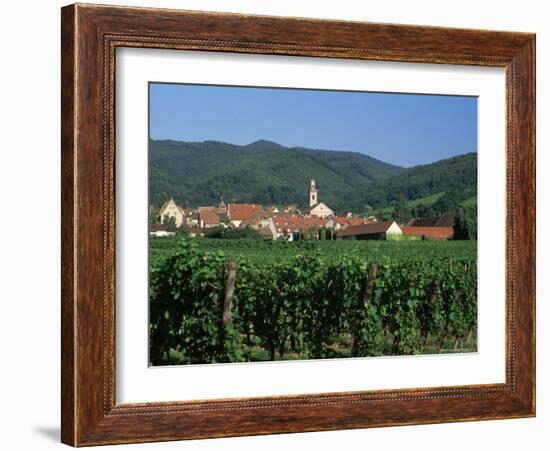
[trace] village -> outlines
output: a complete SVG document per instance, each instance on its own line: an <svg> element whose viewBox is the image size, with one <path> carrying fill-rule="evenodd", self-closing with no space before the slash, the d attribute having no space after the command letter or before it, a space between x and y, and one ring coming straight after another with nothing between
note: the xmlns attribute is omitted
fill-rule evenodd
<svg viewBox="0 0 550 451"><path fill-rule="evenodd" d="M358 216L350 211L344 212L339 216L327 205L319 199L319 193L315 180L311 180L308 193L309 199L309 208L303 211L295 204L282 207L253 204L231 203L225 204L222 199L218 206L201 206L194 208L185 208L177 204L172 198L165 202L157 212L151 208L153 220L149 227L149 235L155 237L172 236L182 229L189 237L207 236L209 231L215 228L229 228L255 231L267 240L278 240L291 241L307 239L369 240L446 240L453 237L455 216L450 213L434 217L414 218L406 224L399 224L394 220L379 221L373 216Z"/></svg>

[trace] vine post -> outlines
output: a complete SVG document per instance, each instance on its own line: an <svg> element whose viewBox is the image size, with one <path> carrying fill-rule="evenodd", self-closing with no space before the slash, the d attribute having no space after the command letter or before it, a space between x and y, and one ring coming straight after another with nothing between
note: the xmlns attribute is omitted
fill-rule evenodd
<svg viewBox="0 0 550 451"><path fill-rule="evenodd" d="M222 349L222 354L225 349L226 332L227 328L232 323L232 307L237 267L237 263L234 259L230 259L227 263L226 269L225 292L223 307L221 328L220 329L220 345Z"/></svg>
<svg viewBox="0 0 550 451"><path fill-rule="evenodd" d="M371 300L374 291L375 283L377 275L378 267L376 264L372 264L368 272L367 281L365 289L361 300L362 302L362 309L365 313L367 311L368 304ZM361 340L357 335L357 331L355 331L352 336L352 345L351 354L353 358L359 356L360 340ZM367 312L364 316L368 316Z"/></svg>

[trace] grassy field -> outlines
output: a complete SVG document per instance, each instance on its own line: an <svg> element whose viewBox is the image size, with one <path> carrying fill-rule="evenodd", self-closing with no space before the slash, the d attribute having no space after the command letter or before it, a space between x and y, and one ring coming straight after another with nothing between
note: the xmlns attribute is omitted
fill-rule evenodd
<svg viewBox="0 0 550 451"><path fill-rule="evenodd" d="M467 207L472 206L477 204L477 196L473 196L467 199L462 202L461 203L462 206Z"/></svg>
<svg viewBox="0 0 550 451"><path fill-rule="evenodd" d="M339 258L344 254L364 256L367 261L379 260L385 257L397 260L429 260L433 258L448 258L452 259L475 258L477 251L477 241L405 241L401 242L381 241L302 241L294 242L266 241L246 239L234 239L191 238L187 240L196 244L200 252L220 252L228 258L237 258L242 257L259 265L266 265L284 260L294 259L297 255L308 254L317 254L329 261ZM150 238L150 258L152 264L176 252L181 245L183 238L177 237Z"/></svg>
<svg viewBox="0 0 550 451"><path fill-rule="evenodd" d="M425 197L416 199L411 201L408 201L407 204L409 208L413 208L417 206L422 204L428 206L433 204L441 197L446 193L444 192L440 192ZM392 213L395 207L391 206L385 208L379 209L374 211L374 215L379 216L386 214ZM363 215L373 214L372 212L370 213L364 213Z"/></svg>

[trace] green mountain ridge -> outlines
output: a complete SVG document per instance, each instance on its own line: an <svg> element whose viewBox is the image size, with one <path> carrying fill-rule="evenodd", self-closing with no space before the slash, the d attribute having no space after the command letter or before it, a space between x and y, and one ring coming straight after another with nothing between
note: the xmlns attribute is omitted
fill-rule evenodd
<svg viewBox="0 0 550 451"><path fill-rule="evenodd" d="M150 182L150 203L159 206L166 198L171 197L184 206L193 206L217 204L222 199L226 202L273 204L286 204L295 203L303 207L307 206L307 192L311 178L317 181L320 200L337 210L349 209L364 210L367 205L376 208L388 207L400 194L411 200L450 190L461 190L474 195L477 183L477 154L471 153L425 165L407 168L392 165L363 154L355 152L288 147L266 140L259 140L243 146L215 141L191 142L164 140L150 140L149 158Z"/></svg>

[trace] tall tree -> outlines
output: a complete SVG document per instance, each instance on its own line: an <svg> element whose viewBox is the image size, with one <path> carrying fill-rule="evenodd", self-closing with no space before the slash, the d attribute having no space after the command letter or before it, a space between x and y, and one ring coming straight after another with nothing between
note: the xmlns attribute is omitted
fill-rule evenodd
<svg viewBox="0 0 550 451"><path fill-rule="evenodd" d="M477 239L477 207L465 207L459 206L455 211L455 218L453 239L458 240L472 240Z"/></svg>
<svg viewBox="0 0 550 451"><path fill-rule="evenodd" d="M395 202L394 210L392 216L393 219L400 223L406 223L410 221L411 217L411 211L409 207L406 199L403 194L399 194L399 195Z"/></svg>
<svg viewBox="0 0 550 451"><path fill-rule="evenodd" d="M412 213L413 217L418 218L433 216L435 215L433 209L429 206L423 205L425 204L420 204L412 208Z"/></svg>

